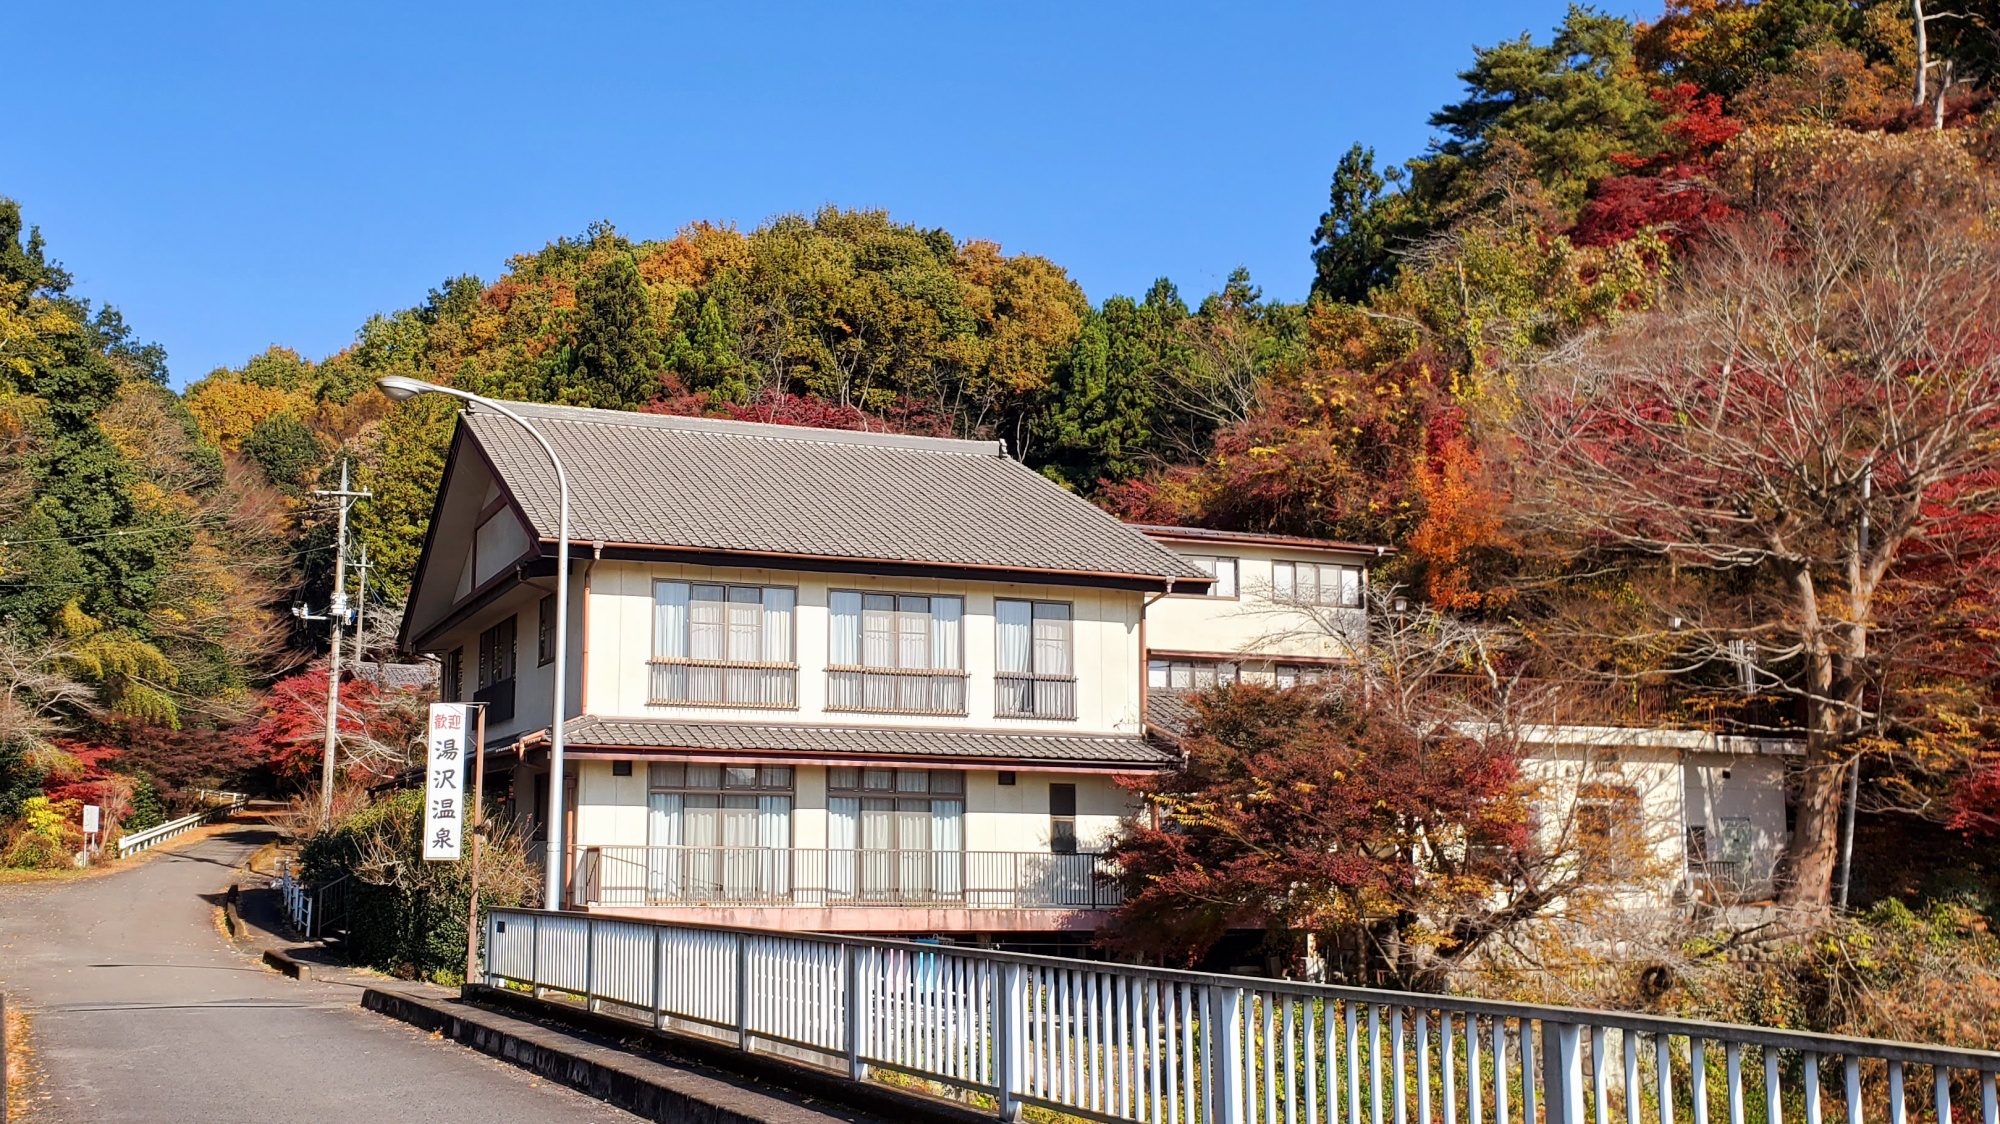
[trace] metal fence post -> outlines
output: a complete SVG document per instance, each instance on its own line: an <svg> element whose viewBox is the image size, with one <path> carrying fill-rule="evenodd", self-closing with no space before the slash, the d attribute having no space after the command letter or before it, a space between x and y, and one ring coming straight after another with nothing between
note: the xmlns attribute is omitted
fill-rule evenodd
<svg viewBox="0 0 2000 1124"><path fill-rule="evenodd" d="M1023 1107L1018 1095L1022 1092L1024 1069L1024 1034L1027 1015L1024 973L1021 965L1014 963L1002 964L1000 986L994 990L995 1061L999 1119L1011 1122L1020 1120Z"/></svg>
<svg viewBox="0 0 2000 1124"><path fill-rule="evenodd" d="M1204 1028L1209 1047L1204 1053L1205 1071L1202 1082L1212 1098L1210 1124L1246 1124L1242 1085L1244 1052L1243 1029L1243 1011L1244 993L1240 987L1210 986L1210 1009L1216 1024Z"/></svg>
<svg viewBox="0 0 2000 1124"><path fill-rule="evenodd" d="M585 953L584 994L586 1011L593 1012L598 1010L594 986L595 948L594 919L587 915L584 917L585 931Z"/></svg>
<svg viewBox="0 0 2000 1124"><path fill-rule="evenodd" d="M859 1081L865 1079L867 1067L863 1059L862 1040L863 1028L861 988L861 977L859 965L860 949L851 943L844 945L845 992L844 1021L844 1043L850 1080Z"/></svg>
<svg viewBox="0 0 2000 1124"><path fill-rule="evenodd" d="M537 999L546 998L547 990L542 984L542 965L540 959L540 942L541 914L536 914L531 917L532 924L531 933L531 963L530 980L532 996Z"/></svg>
<svg viewBox="0 0 2000 1124"><path fill-rule="evenodd" d="M651 926L652 938L650 968L652 985L651 990L652 997L650 1018L655 1029L663 1029L665 1024L664 997L665 973L662 966L663 927L656 924Z"/></svg>
<svg viewBox="0 0 2000 1124"><path fill-rule="evenodd" d="M1542 1023L1543 1096L1546 1124L1586 1124L1580 1044L1580 1025L1572 1023L1546 1022Z"/></svg>
<svg viewBox="0 0 2000 1124"><path fill-rule="evenodd" d="M739 1049L748 1051L750 1047L749 1010L748 935L739 932L736 936L736 963L735 1018Z"/></svg>

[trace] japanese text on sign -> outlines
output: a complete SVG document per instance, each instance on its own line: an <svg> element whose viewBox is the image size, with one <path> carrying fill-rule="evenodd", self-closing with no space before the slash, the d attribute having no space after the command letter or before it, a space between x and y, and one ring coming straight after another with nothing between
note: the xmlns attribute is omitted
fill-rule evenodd
<svg viewBox="0 0 2000 1124"><path fill-rule="evenodd" d="M469 705L453 703L435 703L430 705L428 737L428 763L425 786L423 856L426 861L452 861L461 858L465 783L474 749L466 741L472 727L468 719Z"/></svg>

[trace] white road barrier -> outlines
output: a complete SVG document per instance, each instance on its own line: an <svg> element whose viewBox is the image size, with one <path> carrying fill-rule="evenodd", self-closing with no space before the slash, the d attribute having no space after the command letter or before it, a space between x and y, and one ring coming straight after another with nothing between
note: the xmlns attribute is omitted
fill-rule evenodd
<svg viewBox="0 0 2000 1124"><path fill-rule="evenodd" d="M1742 1124L1911 1124L1906 1087L1928 1081L1931 1104L1916 1113L1927 1124L1950 1124L1954 1113L2000 1124L1995 1080L2000 1053L1647 1016L1175 971L895 941L721 928L500 908L487 914L485 981L573 993L590 1007L731 1041L741 1049L803 1050L860 1081L871 1066L956 1086L1012 1121L1026 1104L1113 1124Z"/></svg>

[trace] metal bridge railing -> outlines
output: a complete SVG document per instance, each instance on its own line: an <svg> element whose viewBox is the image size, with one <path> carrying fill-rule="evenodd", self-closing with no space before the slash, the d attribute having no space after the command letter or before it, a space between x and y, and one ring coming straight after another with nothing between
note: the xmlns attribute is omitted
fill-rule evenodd
<svg viewBox="0 0 2000 1124"><path fill-rule="evenodd" d="M573 993L594 1010L617 1009L661 1027L709 1033L740 1047L808 1051L860 1081L872 1066L954 1086L1014 1121L1025 1104L1114 1124L1759 1124L1911 1124L1910 1086L1916 1085L1918 1121L1949 1124L1956 1112L2000 1124L1995 1082L2000 1053L1647 1016L1164 970L873 939L697 926L502 908L487 914L485 981Z"/></svg>
<svg viewBox="0 0 2000 1124"><path fill-rule="evenodd" d="M197 790L197 795L206 806L201 810L120 838L117 843L117 858L124 858L191 830L219 816L227 815L239 810L247 803L248 797L242 793L205 790Z"/></svg>

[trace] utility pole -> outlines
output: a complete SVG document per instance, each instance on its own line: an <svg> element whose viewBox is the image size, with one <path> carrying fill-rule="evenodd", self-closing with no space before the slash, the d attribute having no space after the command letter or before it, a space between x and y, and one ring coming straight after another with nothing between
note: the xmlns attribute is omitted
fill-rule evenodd
<svg viewBox="0 0 2000 1124"><path fill-rule="evenodd" d="M326 615L331 627L331 634L321 799L322 824L330 827L335 779L342 631L349 614L345 585L348 513L355 499L368 497L370 492L350 490L348 462L344 456L339 490L314 490L315 495L336 497L338 504L335 571L332 595Z"/></svg>
<svg viewBox="0 0 2000 1124"><path fill-rule="evenodd" d="M365 662L367 638L365 628L367 578L370 566L365 538L359 545L360 557L357 567L359 574L359 587L354 609L355 623L354 635L355 641L353 658L358 672L361 664Z"/></svg>

